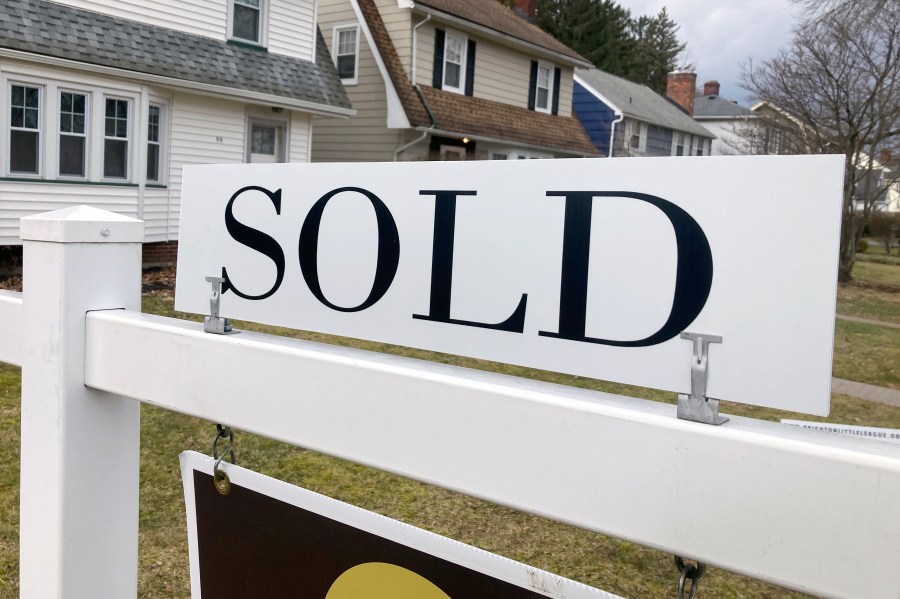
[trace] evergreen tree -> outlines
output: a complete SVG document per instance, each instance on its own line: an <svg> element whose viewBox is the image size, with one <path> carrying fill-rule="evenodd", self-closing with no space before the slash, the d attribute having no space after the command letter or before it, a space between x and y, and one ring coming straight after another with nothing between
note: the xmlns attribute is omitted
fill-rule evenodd
<svg viewBox="0 0 900 599"><path fill-rule="evenodd" d="M664 7L656 16L632 17L629 11L613 0L538 0L536 22L538 26L585 57L601 70L647 85L659 93L665 92L667 74L676 68L678 55L684 50L685 44L679 41L677 35L679 27L669 16Z"/></svg>
<svg viewBox="0 0 900 599"><path fill-rule="evenodd" d="M677 36L679 26L670 19L664 7L655 17L642 16L632 22L631 32L635 41L635 51L629 79L646 85L658 93L665 94L668 73L676 69L678 65L677 59L686 46Z"/></svg>
<svg viewBox="0 0 900 599"><path fill-rule="evenodd" d="M630 34L631 20L630 13L612 0L539 0L537 8L536 24L544 30L604 70L617 75L626 76L629 71L635 45L634 40Z"/></svg>

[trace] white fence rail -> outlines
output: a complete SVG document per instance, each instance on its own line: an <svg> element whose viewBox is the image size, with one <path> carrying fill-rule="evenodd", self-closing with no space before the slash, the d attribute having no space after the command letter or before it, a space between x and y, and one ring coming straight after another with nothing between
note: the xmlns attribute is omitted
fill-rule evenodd
<svg viewBox="0 0 900 599"><path fill-rule="evenodd" d="M22 294L18 292L0 290L0 362L21 366L22 330L21 324L22 314Z"/></svg>
<svg viewBox="0 0 900 599"><path fill-rule="evenodd" d="M76 217L78 234L67 235L73 215L43 215L55 226L23 227L28 288L24 303L15 294L0 295L0 360L23 363L21 579L22 597L132 597L136 596L139 438L136 399L390 471L815 594L831 597L897 598L900 587L900 447L736 417L720 428L678 420L673 406L374 353L251 333L226 336L206 335L199 324L137 313L140 246L132 225L92 214Z"/></svg>

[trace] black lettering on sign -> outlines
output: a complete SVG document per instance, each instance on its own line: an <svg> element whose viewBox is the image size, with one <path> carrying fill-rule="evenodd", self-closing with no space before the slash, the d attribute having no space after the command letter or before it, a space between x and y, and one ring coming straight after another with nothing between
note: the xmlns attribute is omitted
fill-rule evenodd
<svg viewBox="0 0 900 599"><path fill-rule="evenodd" d="M476 191L422 190L419 195L435 195L435 211L431 281L429 314L425 315L414 314L412 318L417 319L519 333L523 333L527 300L527 294L523 294L513 314L502 322L494 324L450 318L452 285L453 255L455 232L456 201L458 196L476 196Z"/></svg>
<svg viewBox="0 0 900 599"><path fill-rule="evenodd" d="M400 250L399 233L395 222L388 208L376 195L364 189L355 187L342 187L327 193L315 203L305 219L301 229L298 246L300 266L304 280L315 297L323 304L335 310L343 312L357 312L369 308L382 298L392 283L399 264ZM319 280L318 265L318 239L322 216L329 201L335 196L344 192L350 192L362 194L370 201L375 211L378 230L378 244L375 276L371 290L366 300L358 306L348 307L339 306L329 301L323 294Z"/></svg>
<svg viewBox="0 0 900 599"><path fill-rule="evenodd" d="M713 277L713 264L711 251L707 238L698 223L685 211L671 202L653 195L624 191L548 191L547 196L565 196L565 216L560 297L559 332L539 331L541 336L621 347L641 347L659 344L675 337L698 316L708 299ZM592 338L585 334L586 321L592 205L594 197L615 197L630 198L649 203L664 213L674 228L678 256L675 287L671 311L667 320L659 330L644 339L627 341Z"/></svg>
<svg viewBox="0 0 900 599"><path fill-rule="evenodd" d="M237 191L230 199L225 210L225 220L226 228L231 237L240 243L263 254L268 257L274 262L276 269L276 279L272 287L266 292L260 295L249 295L238 290L229 276L226 268L222 267L222 276L225 280L222 286L221 294L230 290L236 295L247 300L259 300L267 298L276 292L282 283L285 272L285 257L282 249L276 240L270 236L238 221L233 214L233 205L237 198L242 194L249 191L258 191L267 196L274 206L276 215L280 215L281 207L281 189L273 192L258 186L247 186Z"/></svg>

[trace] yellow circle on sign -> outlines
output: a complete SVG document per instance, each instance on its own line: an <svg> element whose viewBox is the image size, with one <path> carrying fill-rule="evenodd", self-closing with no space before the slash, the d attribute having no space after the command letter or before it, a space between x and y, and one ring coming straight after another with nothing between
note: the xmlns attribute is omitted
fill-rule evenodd
<svg viewBox="0 0 900 599"><path fill-rule="evenodd" d="M349 569L337 578L328 591L325 599L452 599L435 585L423 577L407 569L388 563L371 562L359 565Z"/></svg>

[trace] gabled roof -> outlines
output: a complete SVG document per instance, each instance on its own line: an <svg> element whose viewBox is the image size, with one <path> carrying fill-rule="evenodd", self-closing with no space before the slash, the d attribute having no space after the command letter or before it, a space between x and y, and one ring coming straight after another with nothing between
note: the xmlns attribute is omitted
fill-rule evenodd
<svg viewBox="0 0 900 599"><path fill-rule="evenodd" d="M576 117L554 116L506 104L440 90L427 86L420 86L422 97L407 76L374 0L356 0L368 28L409 121L412 128L428 129L478 138L485 138L582 155L598 155L596 150ZM517 17L494 0L465 0L472 4L490 1Z"/></svg>
<svg viewBox="0 0 900 599"><path fill-rule="evenodd" d="M589 65L590 61L536 26L529 23L496 0L414 0L416 7L426 7L459 18L472 24L485 27L493 31L565 56L585 65Z"/></svg>
<svg viewBox="0 0 900 599"><path fill-rule="evenodd" d="M578 80L582 81L595 95L599 95L615 110L625 116L677 131L710 138L715 136L668 100L644 85L632 82L597 69L584 69L578 68L575 73Z"/></svg>
<svg viewBox="0 0 900 599"><path fill-rule="evenodd" d="M149 75L170 80L209 85L295 101L329 112L353 113L351 107L320 33L316 63L212 39L40 0L3 0L3 9L0 15L0 48L115 69L141 75Z"/></svg>
<svg viewBox="0 0 900 599"><path fill-rule="evenodd" d="M699 94L695 96L694 111L694 118L699 120L708 119L731 119L747 117L753 115L751 110L739 105L736 101L724 98L716 94L705 95Z"/></svg>

